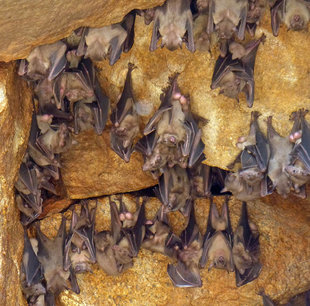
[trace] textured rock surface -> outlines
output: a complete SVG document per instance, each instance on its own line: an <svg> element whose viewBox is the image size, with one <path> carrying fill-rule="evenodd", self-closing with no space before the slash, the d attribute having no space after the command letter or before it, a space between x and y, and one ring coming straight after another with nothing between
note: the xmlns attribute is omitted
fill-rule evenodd
<svg viewBox="0 0 310 306"><path fill-rule="evenodd" d="M103 1L97 0L93 0L85 2L77 0L69 1L55 0L57 1L42 0L31 1L23 0L21 1L1 1L0 24L0 37L3 39L0 47L0 61L9 61L26 57L33 48L38 45L54 42L67 36L74 30L82 26L100 27L121 21L123 17L130 11L135 8L143 9L162 4L165 0L138 0L132 1L122 0L118 1L114 0L107 0Z"/></svg>
<svg viewBox="0 0 310 306"><path fill-rule="evenodd" d="M258 29L255 37L260 37L263 32L267 36L265 44L260 46L256 57L255 74L255 101L252 109L247 107L244 95L240 97L240 102L220 95L218 90L211 91L210 86L214 66L218 56L218 51L214 48L211 53L197 51L193 54L188 51L183 44L183 49L172 52L158 48L154 53L148 52L153 24L145 26L142 17L137 17L136 22L134 46L128 54L123 54L120 60L111 68L107 61L98 63L101 73L101 81L111 100L115 103L123 84L127 69L127 62L133 62L138 68L132 72L134 93L138 101L153 103L154 109L159 106L161 89L167 86L169 76L176 72L180 72L179 83L182 93L190 95L192 110L210 121L203 128L203 139L206 145L205 151L207 158L206 162L212 166L224 167L230 163L238 153L235 143L240 136L248 133L251 110L259 110L264 115L260 118L262 129L266 128L265 119L270 115L274 115L274 127L284 135L288 134L292 126L288 116L300 107L310 108L310 61L304 58L310 48L310 33L305 31L301 32L286 31L284 27L277 38L272 35L270 24L270 15L267 11L262 25Z"/></svg>
<svg viewBox="0 0 310 306"><path fill-rule="evenodd" d="M19 281L19 274L21 257L23 248L22 227L19 221L19 214L14 202L14 185L22 158L26 149L31 118L32 105L31 98L31 93L24 82L15 74L15 65L0 63L0 164L0 266L0 305L22 305L22 297L20 287L16 285Z"/></svg>
<svg viewBox="0 0 310 306"><path fill-rule="evenodd" d="M78 144L74 146L66 153L62 155L62 167L61 172L67 194L71 198L83 198L92 197L109 194L127 192L142 189L158 183L149 175L142 171L143 158L140 154L134 153L131 157L130 163L124 162L110 147L110 138L108 130L104 131L103 136L98 136L92 130L79 134L76 138Z"/></svg>
<svg viewBox="0 0 310 306"><path fill-rule="evenodd" d="M291 297L310 288L309 262L310 251L309 247L310 239L310 204L309 200L298 200L292 197L286 200L279 201L277 196L272 196L260 201L248 203L249 214L252 221L258 226L260 233L262 272L258 279L240 288L235 287L235 274L219 270L200 270L203 283L202 288L188 289L173 288L166 271L167 264L172 261L162 255L143 250L139 252L139 256L135 261L134 267L118 277L107 276L99 269L97 265L93 265L93 274L84 274L77 277L82 292L78 295L66 291L60 297L60 305L98 305L99 301L103 301L107 304L132 305L159 305L173 304L178 305L196 305L203 304L207 301L212 301L212 305L262 305L262 299L257 294L262 287L270 297L277 302L285 302ZM99 200L96 217L96 230L109 229L110 219L110 213L107 197ZM196 216L201 232L205 232L206 225L209 208L209 200L201 199L196 202ZM60 222L60 215L42 220L42 229L50 235L54 235ZM241 202L231 199L230 204L230 211L233 230L237 225L240 214ZM186 225L185 219L178 213L169 214L175 232L179 234ZM148 218L153 218L160 204L157 200L152 199L147 203L146 210ZM124 197L124 201L130 208L134 209L136 203L128 197ZM220 209L223 197L217 197L215 201ZM69 217L70 211L65 215Z"/></svg>

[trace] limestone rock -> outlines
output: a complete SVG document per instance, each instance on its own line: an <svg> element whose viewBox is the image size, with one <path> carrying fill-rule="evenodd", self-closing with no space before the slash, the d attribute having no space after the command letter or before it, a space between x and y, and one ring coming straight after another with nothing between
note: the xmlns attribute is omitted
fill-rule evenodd
<svg viewBox="0 0 310 306"><path fill-rule="evenodd" d="M154 7L162 4L165 0L141 0L129 1L123 0L119 1L113 0L104 0L106 1L95 0L87 1L87 3L78 0L70 1L64 1L60 0L52 1L46 0L42 1L38 0L32 1L23 0L17 2L7 1L1 5L0 20L0 36L2 39L0 49L0 61L9 61L26 57L33 48L39 45L51 43L70 35L72 31L82 26L101 27L115 23L120 22L127 13L134 9L144 9Z"/></svg>
<svg viewBox="0 0 310 306"><path fill-rule="evenodd" d="M79 295L66 291L60 295L61 305L78 305L83 304L94 305L103 300L108 304L122 304L141 305L146 303L150 305L166 304L183 305L197 305L205 304L205 301L212 301L212 305L262 305L262 298L257 294L262 287L270 297L277 302L286 302L289 298L310 288L309 261L310 251L309 247L310 239L310 228L309 224L310 212L309 200L297 200L292 197L285 200L279 200L279 196L275 195L258 201L248 203L249 216L258 227L260 234L261 255L260 259L263 266L262 271L258 279L240 288L236 288L234 272L229 274L225 271L212 269L209 273L207 269L201 270L203 284L202 288L186 289L174 288L166 272L167 265L171 260L159 254L141 250L134 263L134 267L118 277L107 276L97 265L93 265L93 274L86 274L78 275L78 280L81 290ZM110 212L107 198L101 198L98 203L96 218L96 230L110 229ZM201 232L205 232L209 207L209 199L200 199L195 203L196 216ZM42 220L42 229L51 236L55 234L60 222L60 215ZM241 202L231 198L229 203L232 226L235 230L240 216ZM179 212L168 214L176 234L180 233L186 225L186 221ZM146 205L147 218L153 218L160 204L157 199L149 199ZM125 195L124 201L134 212L135 200ZM224 197L216 197L215 201L220 209Z"/></svg>
<svg viewBox="0 0 310 306"><path fill-rule="evenodd" d="M278 38L272 35L270 24L270 13L266 12L262 25L258 27L256 38L260 37L264 32L267 37L265 43L260 45L256 58L255 73L255 99L253 108L247 108L245 96L240 95L240 103L219 94L219 90L210 90L212 76L215 63L219 55L218 49L213 48L210 53L197 51L193 53L189 52L184 45L182 49L172 52L164 48L152 52L148 51L150 44L153 24L145 26L142 17L136 17L135 42L130 52L122 55L120 60L111 67L106 61L96 63L100 70L101 82L111 100L115 105L126 75L128 62L132 62L138 67L132 72L134 94L137 100L143 103L152 103L154 111L159 107L161 90L167 86L169 77L177 72L181 73L178 79L182 93L190 95L191 106L193 112L210 121L203 127L203 139L206 145L205 151L207 164L223 168L230 164L239 152L235 145L240 136L248 133L251 111L256 110L262 113L260 121L263 130L267 130L265 120L270 115L274 116L274 127L284 135L288 135L293 123L289 122L289 115L301 107L309 108L310 102L310 61L304 59L310 47L310 33L306 31L297 32L281 29ZM144 120L145 124L148 118Z"/></svg>
<svg viewBox="0 0 310 306"><path fill-rule="evenodd" d="M23 240L22 227L19 221L19 213L15 204L14 189L14 185L19 169L19 167L27 146L29 130L31 121L32 107L31 93L24 82L16 75L14 63L6 64L0 63L0 140L1 145L0 150L0 233L0 269L1 273L0 282L0 305L22 305L23 301L20 286L15 285L19 282L19 275L21 259L23 248Z"/></svg>
<svg viewBox="0 0 310 306"><path fill-rule="evenodd" d="M61 165L62 163L61 173L66 191L69 198L77 199L86 198L110 194L128 192L142 189L158 184L150 175L143 172L142 169L143 159L141 155L137 153L133 153L129 164L122 160L110 147L110 140L109 131L107 128L100 137L91 130L80 134L76 138L78 144L71 147L69 151L61 155Z"/></svg>

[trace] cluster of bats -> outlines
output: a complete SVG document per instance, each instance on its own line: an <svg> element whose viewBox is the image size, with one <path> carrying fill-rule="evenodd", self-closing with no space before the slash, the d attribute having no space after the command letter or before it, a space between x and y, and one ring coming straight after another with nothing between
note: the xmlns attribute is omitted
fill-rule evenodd
<svg viewBox="0 0 310 306"><path fill-rule="evenodd" d="M228 174L225 179L225 188L221 191L231 191L236 198L242 201L246 201L253 200L271 193L275 190L282 196L286 198L292 189L296 195L306 198L306 185L310 180L310 126L305 117L308 111L303 109L292 113L290 119L294 122L293 127L289 136L283 137L276 132L272 125L272 115L267 118L267 139L260 129L258 122L259 112L252 112L251 118L250 131L248 136L239 137L237 146L242 150L234 162L229 166L233 167L236 162L240 164L239 171Z"/></svg>
<svg viewBox="0 0 310 306"><path fill-rule="evenodd" d="M99 232L95 232L95 220L96 206L90 207L88 200L81 200L80 216L73 206L70 230L66 232L66 218L62 215L62 221L56 236L52 241L41 232L39 220L34 225L36 234L34 238L29 238L26 228L24 235L24 249L21 274L22 289L26 299L30 305L54 305L56 296L63 290L70 289L76 293L80 292L76 277L77 273L92 272L91 264L96 263L107 275L119 275L133 266L134 258L138 256L139 249L144 248L154 252L162 253L176 262L168 265L167 272L174 286L181 287L202 287L202 282L199 271L209 262L209 271L213 268L222 269L236 273L236 286L241 286L257 278L261 270L261 265L259 261L259 234L256 226L249 221L246 201L242 205L240 220L234 234L231 227L228 206L228 196L226 198L220 215L211 197L206 233L203 237L195 221L194 203L192 203L187 225L179 237L173 233L169 223L167 213L162 205L153 220L146 220L145 213L146 197L142 198L138 197L136 203L136 210L133 214L128 210L121 196L118 196L119 206L110 197L111 229Z"/></svg>

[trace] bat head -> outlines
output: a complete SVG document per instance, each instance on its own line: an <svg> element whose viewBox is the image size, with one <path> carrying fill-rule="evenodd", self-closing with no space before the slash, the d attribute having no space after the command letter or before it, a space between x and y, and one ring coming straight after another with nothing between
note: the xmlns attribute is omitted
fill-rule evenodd
<svg viewBox="0 0 310 306"><path fill-rule="evenodd" d="M228 173L225 179L225 188L220 192L230 191L234 194L235 193L241 192L243 189L244 182L241 178L239 173Z"/></svg>
<svg viewBox="0 0 310 306"><path fill-rule="evenodd" d="M295 14L293 15L292 15L289 21L289 29L291 29L295 31L299 31L304 29L306 26L307 22L304 17L306 17L299 14ZM309 18L308 19L309 21Z"/></svg>
<svg viewBox="0 0 310 306"><path fill-rule="evenodd" d="M297 161L294 165L290 165L286 166L285 170L288 174L294 183L299 183L302 185L306 183L310 178L310 171L307 170L302 163Z"/></svg>
<svg viewBox="0 0 310 306"><path fill-rule="evenodd" d="M216 25L216 30L220 39L230 39L233 35L233 33L237 31L236 27L230 19L225 18Z"/></svg>
<svg viewBox="0 0 310 306"><path fill-rule="evenodd" d="M161 46L163 49L164 45L168 50L173 51L177 49L182 47L182 38L184 34L185 34L184 32L181 36L179 32L178 34L178 28L173 25L169 25L169 28L164 28L162 31L162 41Z"/></svg>
<svg viewBox="0 0 310 306"><path fill-rule="evenodd" d="M264 177L264 175L261 170L257 167L253 167L243 170L242 169L239 173L240 178L247 182L249 185L253 185L256 184L261 181Z"/></svg>

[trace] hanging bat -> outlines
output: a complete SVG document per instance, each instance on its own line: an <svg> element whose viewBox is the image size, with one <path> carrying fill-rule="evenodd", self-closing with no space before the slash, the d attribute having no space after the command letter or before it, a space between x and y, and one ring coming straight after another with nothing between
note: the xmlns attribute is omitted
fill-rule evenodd
<svg viewBox="0 0 310 306"><path fill-rule="evenodd" d="M132 79L131 75L132 71L135 67L133 64L129 63L128 66L128 70L123 91L114 111L112 112L111 116L111 120L113 124L110 135L111 141L111 147L121 158L127 162L129 162L131 154L134 148L133 143L139 133L139 117L136 109L136 105L135 100L133 95L132 84Z"/></svg>
<svg viewBox="0 0 310 306"><path fill-rule="evenodd" d="M254 69L256 54L260 43L264 41L265 35L263 34L259 40L249 42L244 48L241 44L234 42L228 46L230 50L224 58L220 56L216 62L212 79L211 89L221 88L220 94L224 94L225 96L239 100L238 96L240 92L245 92L248 107L252 107L254 100L254 88L255 84L254 79Z"/></svg>
<svg viewBox="0 0 310 306"><path fill-rule="evenodd" d="M179 287L202 287L202 282L200 277L199 268L199 261L202 255L202 238L195 220L194 206L192 204L192 208L186 229L181 233L182 246L179 250L177 254L178 263L176 265L168 264L167 271L170 278L174 286Z"/></svg>
<svg viewBox="0 0 310 306"><path fill-rule="evenodd" d="M274 36L278 36L280 24L282 22L286 24L287 28L296 31L306 29L308 23L310 19L310 5L309 1L305 0L275 0L270 10L271 14L271 21L272 31Z"/></svg>
<svg viewBox="0 0 310 306"><path fill-rule="evenodd" d="M272 116L269 116L267 123L267 136L270 149L270 159L268 165L268 177L271 179L273 186L277 191L277 193L286 198L290 192L291 186L292 188L292 183L287 172L285 170L290 162L290 154L293 148L293 144L290 141L289 137L281 137L275 130L272 125Z"/></svg>
<svg viewBox="0 0 310 306"><path fill-rule="evenodd" d="M59 295L61 291L65 290L70 289L76 293L80 292L74 271L70 267L70 271L66 271L63 269L64 257L64 248L66 237L66 220L62 215L62 221L57 234L54 240L51 240L44 235L40 229L40 222L36 223L36 237L38 241L38 251L37 255L40 262L43 268L46 285L47 295L46 293L47 304L50 305L49 303L54 304L55 297ZM71 285L69 286L69 281Z"/></svg>
<svg viewBox="0 0 310 306"><path fill-rule="evenodd" d="M109 64L112 65L120 58L122 51L127 52L129 51L133 44L134 38L134 32L135 12L133 11L126 15L123 22L107 26L100 28L89 28L85 34L85 41L81 40L81 42L78 48L78 54L80 55L85 54L85 58L89 58L95 61L100 61L107 58L109 59Z"/></svg>
<svg viewBox="0 0 310 306"><path fill-rule="evenodd" d="M158 186L155 190L155 192L167 211L175 211L180 210L186 217L189 214L191 206L191 187L187 170L177 166L165 170L164 174L160 177Z"/></svg>
<svg viewBox="0 0 310 306"><path fill-rule="evenodd" d="M208 19L208 14L205 12L200 12L197 17L197 18L194 19L193 26L193 31L194 41L196 49L203 52L206 51L210 51L211 47L211 35L207 33ZM198 5L198 0L197 3Z"/></svg>
<svg viewBox="0 0 310 306"><path fill-rule="evenodd" d="M190 179L192 187L191 191L194 198L195 197L209 197L213 195L217 195L220 194L225 185L225 178L228 172L222 169L216 167L212 167L205 164L200 163L195 167L191 169L190 174Z"/></svg>
<svg viewBox="0 0 310 306"><path fill-rule="evenodd" d="M43 270L36 253L28 236L26 228L24 230L24 246L22 262L21 267L21 279L22 291L27 301L28 305L44 305L44 296L46 292L46 289L44 285L44 279ZM32 242L38 242L32 239ZM43 300L42 304L39 303Z"/></svg>
<svg viewBox="0 0 310 306"><path fill-rule="evenodd" d="M220 39L228 40L232 38L233 34L237 34L238 39L243 40L245 31L248 7L248 0L210 0L209 7L209 11L208 34L210 34L215 31L216 31Z"/></svg>
<svg viewBox="0 0 310 306"><path fill-rule="evenodd" d="M295 112L291 115L291 120L295 121L290 137L291 141L295 142L291 155L290 162L288 166L286 166L285 170L288 174L293 184L296 193L300 195L301 197L305 197L305 185L310 179L310 141L309 143L310 135L310 128L308 123L305 119L305 115L307 114L308 110L300 109L299 111Z"/></svg>
<svg viewBox="0 0 310 306"><path fill-rule="evenodd" d="M94 240L95 240L96 256L97 262L101 269L102 269L109 275L118 275L133 266L133 257L136 257L143 240L144 236L145 210L144 206L145 204L144 200L142 204L135 214L132 214L128 212L126 207L120 197L120 210L118 210L115 202L110 200L111 224L111 231L103 231L96 234Z"/></svg>
<svg viewBox="0 0 310 306"><path fill-rule="evenodd" d="M158 211L155 217L152 221L147 221L145 227L146 227L144 240L141 247L149 250L153 252L158 252L163 254L169 257L176 257L178 251L182 246L182 242L179 237L175 235L172 231L170 227L168 218L164 206L161 206Z"/></svg>
<svg viewBox="0 0 310 306"><path fill-rule="evenodd" d="M260 250L259 239L259 234L256 226L248 220L248 216L247 205L244 201L242 204L241 214L238 226L234 234L234 239L232 252L233 254L233 259L235 267L236 283L237 287L242 286L256 279L259 275L261 271L262 266L259 261Z"/></svg>
<svg viewBox="0 0 310 306"><path fill-rule="evenodd" d="M31 80L38 80L43 79L47 77L50 81L59 75L65 67L67 62L65 55L67 48L63 42L59 41L58 42L51 44L39 46L32 50L27 59L21 60L18 72L19 76L24 76Z"/></svg>
<svg viewBox="0 0 310 306"><path fill-rule="evenodd" d="M81 201L81 212L79 217L75 211L72 212L72 217L70 231L68 235L65 243L64 252L64 270L68 270L71 265L75 273L91 272L90 263L95 263L96 259L94 241L94 235L95 217L96 207L90 210L89 206L87 201Z"/></svg>
<svg viewBox="0 0 310 306"><path fill-rule="evenodd" d="M206 232L203 239L203 250L199 264L203 268L205 267L208 260L210 260L211 263L208 269L210 271L213 267L219 269L225 269L229 272L233 272L234 268L232 252L233 238L233 234L230 221L228 206L228 198L227 196L222 208L222 212L220 216L216 206L213 202L213 198L211 196L210 201L210 207L208 220Z"/></svg>
<svg viewBox="0 0 310 306"><path fill-rule="evenodd" d="M157 49L157 43L160 37L162 37L161 47L166 46L167 50L173 51L177 49L182 47L182 42L185 41L186 42L186 46L189 51L194 52L195 50L193 34L193 19L190 7L191 0L167 0L163 5L156 8L154 18L154 23L151 42L150 47L150 51L153 51Z"/></svg>
<svg viewBox="0 0 310 306"><path fill-rule="evenodd" d="M270 149L269 144L263 133L261 131L258 124L258 117L261 115L256 111L251 113L250 131L247 137L243 136L239 138L237 145L242 150L233 163L229 167L233 166L238 160L241 162L241 168L239 172L240 178L244 179L244 180L249 186L253 186L260 182L262 187L262 196L268 194L267 189L267 179L266 174L270 157Z"/></svg>
<svg viewBox="0 0 310 306"><path fill-rule="evenodd" d="M246 28L252 37L256 36L255 35L256 28L263 16L265 12L266 4L266 0L248 0L248 9L246 21Z"/></svg>

